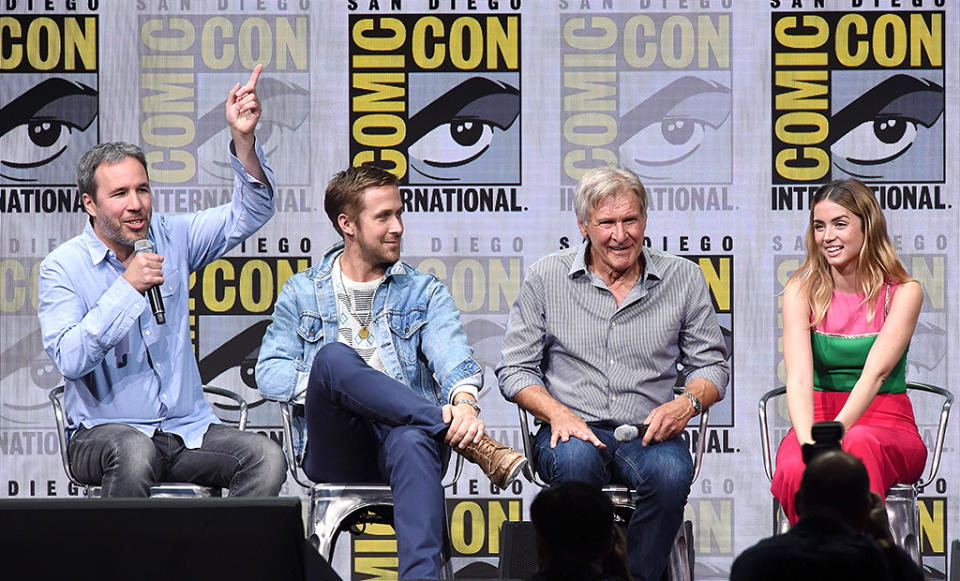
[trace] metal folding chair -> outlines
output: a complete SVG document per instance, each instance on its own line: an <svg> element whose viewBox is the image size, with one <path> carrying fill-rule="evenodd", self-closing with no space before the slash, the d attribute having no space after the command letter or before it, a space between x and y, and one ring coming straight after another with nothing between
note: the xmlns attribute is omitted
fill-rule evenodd
<svg viewBox="0 0 960 581"><path fill-rule="evenodd" d="M671 581L692 581L695 563L695 552L692 521L684 521L677 533L668 560L668 569ZM525 477L532 483L542 488L549 486L537 474L531 434L527 412L517 404L524 453L528 460L523 472ZM625 486L609 485L603 487L603 492L609 496L613 502L618 521L624 524L628 522L637 505L635 491ZM709 418L709 409L704 409L699 418L699 430L694 458L694 469L692 483L697 480L701 467ZM683 392L683 387L675 387L673 392L677 395Z"/></svg>
<svg viewBox="0 0 960 581"><path fill-rule="evenodd" d="M332 562L338 537L341 531L360 531L360 527L369 524L387 524L393 527L393 495L389 485L378 483L315 483L310 481L302 471L300 461L293 447L293 416L299 413L302 418L302 405L288 402L278 402L281 410L284 435L284 449L290 474L296 483L309 492L309 507L307 529L307 536L311 544L327 562ZM450 545L450 533L445 525L443 554L445 579L453 579ZM443 483L443 488L449 488L459 479L463 466L463 456L455 453L456 459L454 473L450 481Z"/></svg>
<svg viewBox="0 0 960 581"><path fill-rule="evenodd" d="M66 433L66 416L63 402L64 386L61 385L50 390L48 395L54 412L57 429L62 465L69 480L80 489L89 498L100 498L102 491L100 485L83 483L75 477L70 467L67 449L68 443ZM163 482L151 486L149 496L153 498L169 498L218 497L222 495L221 489L203 486L190 483L170 482ZM227 398L236 402L238 414L238 427L241 431L245 429L248 411L246 401L236 393L225 389L205 385L203 389L206 394Z"/></svg>
<svg viewBox="0 0 960 581"><path fill-rule="evenodd" d="M914 382L907 382L907 390L919 393L927 393L943 398L939 419L938 429L928 476L912 484L898 483L889 490L885 497L885 505L892 534L896 542L917 564L922 566L919 542L919 517L917 505L917 498L924 488L934 481L940 465L950 408L953 402L953 393L940 387ZM769 391L760 398L758 408L763 463L766 476L772 483L775 466L772 458L767 409L769 401L786 394L786 386L780 386ZM774 499L773 534L781 534L789 530L789 523L779 503Z"/></svg>

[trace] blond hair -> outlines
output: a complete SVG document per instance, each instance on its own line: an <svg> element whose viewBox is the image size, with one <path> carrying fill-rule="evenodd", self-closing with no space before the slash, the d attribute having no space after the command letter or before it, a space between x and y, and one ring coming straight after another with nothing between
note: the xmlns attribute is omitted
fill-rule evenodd
<svg viewBox="0 0 960 581"><path fill-rule="evenodd" d="M887 230L885 219L871 190L860 181L852 178L828 183L817 190L810 204L810 216L806 239L807 255L804 262L791 277L790 281L798 281L806 291L812 315L811 329L823 321L831 301L834 287L831 268L816 242L814 228L814 209L820 201L829 200L841 206L859 218L864 236L858 259L857 270L858 290L865 295L864 303L868 305L867 320L871 321L876 313L876 300L885 284L895 281L899 283L914 281L908 274L896 254Z"/></svg>

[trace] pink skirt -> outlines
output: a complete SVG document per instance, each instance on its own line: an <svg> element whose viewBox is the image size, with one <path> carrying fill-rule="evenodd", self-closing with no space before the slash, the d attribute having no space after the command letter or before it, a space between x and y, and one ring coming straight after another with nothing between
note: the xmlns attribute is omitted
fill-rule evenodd
<svg viewBox="0 0 960 581"><path fill-rule="evenodd" d="M883 497L895 483L913 483L921 477L926 461L927 450L917 430L911 402L906 394L878 394L857 423L845 434L842 444L843 449L862 460L868 472L871 489ZM780 503L792 526L798 518L795 511L794 496L799 487L804 466L800 446L792 427L781 443L776 455L776 466L771 491ZM846 392L814 391L814 421L829 421L836 417L849 396Z"/></svg>

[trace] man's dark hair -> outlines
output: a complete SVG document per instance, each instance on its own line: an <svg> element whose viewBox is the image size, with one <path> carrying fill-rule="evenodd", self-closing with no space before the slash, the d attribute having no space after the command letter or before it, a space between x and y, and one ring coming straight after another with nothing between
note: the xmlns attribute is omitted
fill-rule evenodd
<svg viewBox="0 0 960 581"><path fill-rule="evenodd" d="M576 562L601 558L611 546L614 522L614 511L612 502L599 488L578 482L562 482L551 486L538 494L531 505L530 514L536 532L545 541L553 563L567 561Z"/></svg>
<svg viewBox="0 0 960 581"><path fill-rule="evenodd" d="M143 150L138 146L125 142L109 142L96 145L86 152L81 158L78 164L76 176L77 185L80 193L87 193L96 203L97 195L96 170L102 164L113 165L121 162L127 158L133 158L140 162L149 181L147 164ZM89 216L89 220L93 225L93 217Z"/></svg>
<svg viewBox="0 0 960 581"><path fill-rule="evenodd" d="M339 215L345 214L354 220L363 208L362 194L366 189L392 185L397 186L400 180L393 174L381 168L368 164L364 164L338 173L332 178L326 189L324 204L325 211L336 230L342 237L343 233L338 221Z"/></svg>
<svg viewBox="0 0 960 581"><path fill-rule="evenodd" d="M812 458L803 473L801 483L796 495L797 510L800 517L815 516L824 516L841 519L859 530L869 499L869 476L862 462L857 458L846 452L840 451L827 451Z"/></svg>

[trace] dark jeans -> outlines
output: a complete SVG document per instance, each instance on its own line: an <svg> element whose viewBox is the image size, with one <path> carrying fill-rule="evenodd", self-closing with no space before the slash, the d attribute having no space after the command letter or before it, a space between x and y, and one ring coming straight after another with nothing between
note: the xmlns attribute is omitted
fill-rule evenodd
<svg viewBox="0 0 960 581"><path fill-rule="evenodd" d="M394 497L394 524L397 535L400 579L438 579L442 569L441 551L445 527L444 494L441 481L451 450L442 442L447 426L443 423L440 406L423 398L407 386L368 366L352 348L340 343L330 343L321 348L315 356L306 392L305 417L308 440L303 461L305 473L314 482L369 483L389 483Z"/></svg>
<svg viewBox="0 0 960 581"><path fill-rule="evenodd" d="M218 424L210 425L199 449L186 448L181 437L157 430L151 438L127 424L105 424L79 431L70 440L68 451L72 471L81 482L101 485L103 497L147 497L151 485L160 482L186 482L229 489L230 496L276 496L286 478L286 463L281 449L276 443L261 435Z"/></svg>
<svg viewBox="0 0 960 581"><path fill-rule="evenodd" d="M665 570L674 539L683 519L683 511L690 489L693 467L690 453L680 437L643 447L640 439L628 443L615 440L613 426L608 429L591 425L595 435L608 447L602 451L589 442L571 437L567 443L559 441L555 449L550 448L551 428L543 423L535 438L535 449L538 471L545 482L579 481L600 487L609 484L629 486L637 492L637 506L628 525L627 540L629 566L634 581L658 581Z"/></svg>

